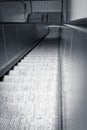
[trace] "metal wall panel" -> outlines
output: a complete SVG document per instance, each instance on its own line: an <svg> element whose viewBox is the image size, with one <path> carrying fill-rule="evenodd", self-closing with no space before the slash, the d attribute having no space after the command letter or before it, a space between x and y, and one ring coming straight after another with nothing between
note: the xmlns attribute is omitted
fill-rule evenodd
<svg viewBox="0 0 87 130"><path fill-rule="evenodd" d="M16 24L15 26L11 25L10 26L8 25L4 25L4 29L5 39L5 43L6 47L7 55L8 60L12 58L19 53L19 48L17 35Z"/></svg>
<svg viewBox="0 0 87 130"><path fill-rule="evenodd" d="M17 28L18 37L19 45L20 49L19 47L20 50L23 49L29 45L30 47L32 44L32 42L37 40L38 35L37 34L36 25L32 25L27 24L23 25L19 25Z"/></svg>
<svg viewBox="0 0 87 130"><path fill-rule="evenodd" d="M61 55L62 73L62 91L63 115L63 129L66 130L82 130L82 129L86 130L87 128L87 116L86 112L87 108L87 87L87 50L87 37L86 39L87 33L87 28L81 27L72 26L70 27L65 27L63 32L64 36L62 34L64 40L62 41L61 46ZM65 35L69 35L68 37ZM68 31L69 29L69 33ZM70 35L70 39L69 37Z"/></svg>
<svg viewBox="0 0 87 130"><path fill-rule="evenodd" d="M0 26L0 68L3 68L4 63L7 62L6 50L5 46L4 35L3 30L1 24Z"/></svg>
<svg viewBox="0 0 87 130"><path fill-rule="evenodd" d="M67 22L73 22L71 21L82 20L83 19L82 23L83 23L85 19L85 25L87 22L87 0L82 0L84 1L80 0L75 1L77 0L68 0L67 3ZM79 21L76 22L78 23Z"/></svg>

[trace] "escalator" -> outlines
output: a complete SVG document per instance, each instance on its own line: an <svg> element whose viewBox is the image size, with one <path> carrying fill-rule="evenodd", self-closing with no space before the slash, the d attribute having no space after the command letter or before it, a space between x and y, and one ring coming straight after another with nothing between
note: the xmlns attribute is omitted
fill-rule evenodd
<svg viewBox="0 0 87 130"><path fill-rule="evenodd" d="M69 27L70 26L61 27L61 40L60 37L60 26L49 26L49 34L42 40L38 43L36 47L35 47L10 70L8 74L4 75L3 79L0 83L0 130L57 130L82 130L83 127L86 130L87 126L86 120L87 116L86 112L87 104L86 100L87 98L87 78L86 80L87 74L86 68L87 66L87 57L86 59L87 51L87 40L85 37L86 29L73 26ZM83 39L84 41L84 47L83 44Z"/></svg>
<svg viewBox="0 0 87 130"><path fill-rule="evenodd" d="M48 36L43 40L29 53L15 66L14 66L13 70L10 70L9 74L4 76L3 81L4 82L0 82L0 98L1 96L0 104L1 102L0 111L1 112L0 119L1 124L0 126L0 130L4 130L8 129L15 130L23 129L28 130L54 130L52 129L57 130L60 125L60 115L59 111L60 107L59 106L60 102L59 91L60 91L58 87L59 86L58 82L59 78L60 78L58 74L59 68L58 61L59 63L59 54L58 50L59 44L59 40L56 36L58 32L59 28L56 29L54 26L54 29L50 28L50 32Z"/></svg>
<svg viewBox="0 0 87 130"><path fill-rule="evenodd" d="M68 20L73 18L72 15L74 13L79 12L79 10L72 12L73 7L71 8L72 2L71 1L67 3L66 0L18 0L20 1L12 0L0 0L0 130L87 130L87 24L83 25L85 22L87 23L87 19L80 19L76 18L76 21Z"/></svg>

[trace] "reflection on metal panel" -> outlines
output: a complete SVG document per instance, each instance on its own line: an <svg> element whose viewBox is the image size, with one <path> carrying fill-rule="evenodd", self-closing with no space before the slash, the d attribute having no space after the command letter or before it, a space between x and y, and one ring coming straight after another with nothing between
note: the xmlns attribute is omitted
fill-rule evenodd
<svg viewBox="0 0 87 130"><path fill-rule="evenodd" d="M84 28L82 32L81 29L70 28L65 27L64 30L63 35L67 35L65 33L69 34L67 33L68 29L70 33L70 29L71 31L70 37L65 37L65 41L63 38L62 41L61 49L62 51L62 70L63 92L63 126L64 130L82 130L82 129L86 130L87 128L87 113L86 115L87 107L87 87L87 73L86 69L87 65L87 39L85 36L87 35L87 31L86 33Z"/></svg>

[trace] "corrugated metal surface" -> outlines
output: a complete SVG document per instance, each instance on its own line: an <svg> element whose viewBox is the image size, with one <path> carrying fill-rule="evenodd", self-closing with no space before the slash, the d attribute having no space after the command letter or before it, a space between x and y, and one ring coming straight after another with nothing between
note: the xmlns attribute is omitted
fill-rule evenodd
<svg viewBox="0 0 87 130"><path fill-rule="evenodd" d="M57 0L46 0L46 1L45 0L44 1L40 1L38 0L38 1L24 1L24 2L21 2L21 1L18 2L18 1L8 1L8 2L0 2L0 22L26 22L27 20L28 22L33 22L34 21L35 24L35 20L37 22L39 21L40 22L44 23L41 19L38 19L39 16L39 14L37 15L37 13L42 13L43 14L43 13L47 13L48 14L48 20L47 20L47 16L45 17L45 19L44 19L45 23L51 23L51 24L55 24L56 23L59 24L61 20L60 18L61 17L61 14L60 13L61 13L61 0L59 0L57 1ZM53 15L48 13L53 13ZM29 20L29 15L31 19ZM32 16L33 15L33 18L31 18ZM34 13L34 14L31 14L31 13ZM32 15L30 16L30 14ZM51 18L50 16L52 16ZM33 19L35 19L33 20ZM55 21L57 21L55 22ZM36 13L36 14L35 13ZM58 13L58 14L57 14ZM36 16L35 15L36 15Z"/></svg>
<svg viewBox="0 0 87 130"><path fill-rule="evenodd" d="M61 1L57 1L53 0L54 1L32 1L32 11L35 12L61 12Z"/></svg>

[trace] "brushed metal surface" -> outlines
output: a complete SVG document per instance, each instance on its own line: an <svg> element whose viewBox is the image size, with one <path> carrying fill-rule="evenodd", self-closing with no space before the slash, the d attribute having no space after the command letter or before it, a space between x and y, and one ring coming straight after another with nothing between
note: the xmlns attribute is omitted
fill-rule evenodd
<svg viewBox="0 0 87 130"><path fill-rule="evenodd" d="M73 26L71 27L64 27L64 30L62 30L63 36L61 47L62 69L62 79L63 97L63 129L66 130L86 130L87 128L87 68L86 70L87 64L87 39L86 37L87 33L86 28L80 28L82 27L77 28ZM68 34L70 35L67 35Z"/></svg>

